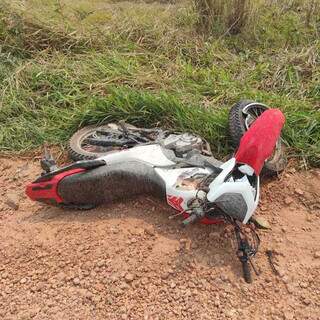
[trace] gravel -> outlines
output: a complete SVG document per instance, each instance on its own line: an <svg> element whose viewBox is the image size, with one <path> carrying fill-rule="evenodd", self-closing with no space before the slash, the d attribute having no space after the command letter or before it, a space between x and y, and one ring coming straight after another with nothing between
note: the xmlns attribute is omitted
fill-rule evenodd
<svg viewBox="0 0 320 320"><path fill-rule="evenodd" d="M0 191L5 197L11 192L16 192L19 198L17 210L5 205L0 213L0 319L9 320L112 319L140 320L185 319L274 319L317 320L320 314L319 289L320 285L319 246L320 241L318 212L308 224L308 228L301 229L310 210L305 206L296 207L306 196L317 204L320 176L307 181L303 173L293 173L289 178L270 181L262 187L263 215L271 226L272 230L258 230L261 240L260 251L253 261L261 272L258 277L252 272L254 282L249 285L244 282L241 275L241 266L235 254L235 248L232 241L233 233L223 225L207 226L196 224L184 229L179 227L180 219L167 219L172 212L164 203L146 199L136 199L87 211L73 211L38 205L22 197L28 176L34 178L38 172L38 166L29 160L22 176L19 181L6 179L15 174L15 167L24 165L27 160L4 160L0 164ZM264 251L271 248L275 253L274 262L282 277L273 274ZM293 199L290 206L284 200L287 196ZM303 188L303 195L296 193L295 188ZM155 209L150 210L150 202Z"/></svg>

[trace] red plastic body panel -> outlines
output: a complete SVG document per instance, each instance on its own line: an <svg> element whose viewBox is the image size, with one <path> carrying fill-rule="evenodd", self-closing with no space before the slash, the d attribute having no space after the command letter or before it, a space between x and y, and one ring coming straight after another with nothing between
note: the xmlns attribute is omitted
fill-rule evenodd
<svg viewBox="0 0 320 320"><path fill-rule="evenodd" d="M84 169L79 169L79 168L63 172L52 177L50 180L42 182L30 183L26 188L26 193L29 198L34 201L38 201L43 202L50 204L58 204L63 203L63 199L61 197L58 193L58 185L61 180L66 177L71 175L85 171Z"/></svg>
<svg viewBox="0 0 320 320"><path fill-rule="evenodd" d="M220 219L210 219L206 217L205 217L200 220L200 223L207 225L223 224L224 222L224 220ZM186 219L189 215L185 213L184 216Z"/></svg>
<svg viewBox="0 0 320 320"><path fill-rule="evenodd" d="M265 162L272 154L277 141L280 136L282 128L285 122L285 117L279 109L269 109L262 113L262 115L258 117L241 139L240 144L235 156L237 163L242 163L251 166L254 170L256 175L259 175Z"/></svg>

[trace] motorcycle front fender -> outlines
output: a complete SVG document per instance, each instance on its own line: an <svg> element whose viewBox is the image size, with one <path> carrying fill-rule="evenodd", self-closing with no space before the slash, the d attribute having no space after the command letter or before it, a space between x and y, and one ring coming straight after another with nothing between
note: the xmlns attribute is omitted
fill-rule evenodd
<svg viewBox="0 0 320 320"><path fill-rule="evenodd" d="M233 218L237 219L243 223L247 223L253 214L257 207L259 199L259 194L260 184L259 177L256 177L256 186L254 187L250 184L249 180L239 181L232 181L224 182L212 189L208 192L207 197L208 201L216 204L220 208L227 214Z"/></svg>

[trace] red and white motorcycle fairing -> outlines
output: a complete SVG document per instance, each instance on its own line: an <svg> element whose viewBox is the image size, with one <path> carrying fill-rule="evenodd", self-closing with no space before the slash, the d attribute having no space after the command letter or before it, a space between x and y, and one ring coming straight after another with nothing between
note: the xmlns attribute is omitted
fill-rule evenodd
<svg viewBox="0 0 320 320"><path fill-rule="evenodd" d="M95 205L131 196L147 193L166 197L168 204L178 211L183 212L193 208L188 207L196 199L204 200L204 202L215 205L232 218L247 224L257 206L259 199L259 175L265 161L272 154L284 123L284 116L278 109L271 109L264 112L252 125L242 138L237 152L234 157L224 163L213 165L207 161L191 162L186 158L177 157L172 150L166 149L159 143L140 145L121 151L110 153L95 160L99 165L74 173L68 166L43 176L27 186L27 194L32 200L59 205L69 205L74 206ZM214 177L212 181L206 188L206 192L198 188L202 180L210 176ZM205 223L216 223L217 221L204 216L201 221ZM90 165L90 161L84 164L76 163L74 167L81 168Z"/></svg>

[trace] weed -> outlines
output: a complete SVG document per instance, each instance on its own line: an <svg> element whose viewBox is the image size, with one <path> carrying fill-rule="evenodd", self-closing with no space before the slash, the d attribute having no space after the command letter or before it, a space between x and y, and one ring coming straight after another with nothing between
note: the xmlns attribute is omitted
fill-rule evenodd
<svg viewBox="0 0 320 320"><path fill-rule="evenodd" d="M252 14L252 10L250 13L251 4L251 0L234 0L230 1L216 0L195 0L195 7L198 13L199 17L199 24L202 30L209 33L213 30L221 27L224 33L237 34L241 32L243 28L247 23L249 19L250 14Z"/></svg>

